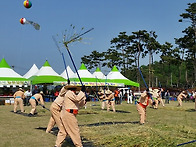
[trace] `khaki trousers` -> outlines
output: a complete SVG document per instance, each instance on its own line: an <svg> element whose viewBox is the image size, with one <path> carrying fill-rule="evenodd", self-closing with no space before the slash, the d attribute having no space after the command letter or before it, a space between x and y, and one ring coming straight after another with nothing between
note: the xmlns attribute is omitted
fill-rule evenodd
<svg viewBox="0 0 196 147"><path fill-rule="evenodd" d="M182 106L182 99L181 98L177 98L178 102L178 106Z"/></svg>
<svg viewBox="0 0 196 147"><path fill-rule="evenodd" d="M153 104L153 108L156 109L158 108L158 100L156 99L154 100L155 104L154 106Z"/></svg>
<svg viewBox="0 0 196 147"><path fill-rule="evenodd" d="M137 110L140 116L140 124L144 124L146 119L146 108L144 108L140 105L138 103L137 106L136 104Z"/></svg>
<svg viewBox="0 0 196 147"><path fill-rule="evenodd" d="M158 98L158 100L164 108L164 106L165 106L163 102L162 98Z"/></svg>
<svg viewBox="0 0 196 147"><path fill-rule="evenodd" d="M107 100L102 100L101 109L104 110L106 106L107 102Z"/></svg>
<svg viewBox="0 0 196 147"><path fill-rule="evenodd" d="M107 107L107 111L110 111L110 105L112 108L114 113L115 111L115 100L111 101L108 101Z"/></svg>
<svg viewBox="0 0 196 147"><path fill-rule="evenodd" d="M21 112L24 112L23 99L21 98L15 98L14 101L14 112L17 112L17 105L19 104Z"/></svg>
<svg viewBox="0 0 196 147"><path fill-rule="evenodd" d="M60 131L60 128L64 127L63 126L61 122L60 116L61 108L57 103L53 102L50 107L51 115L49 122L47 127L46 132L50 132L54 126L56 124Z"/></svg>
<svg viewBox="0 0 196 147"><path fill-rule="evenodd" d="M36 101L34 99L30 99L29 102L31 104L31 108L32 108L30 112L32 114L36 113Z"/></svg>
<svg viewBox="0 0 196 147"><path fill-rule="evenodd" d="M78 124L78 122L75 115L66 111L67 110L62 110L60 114L62 123L63 125L63 129L60 129L57 136L56 143L57 147L61 147L62 144L67 135L68 134L71 138L73 142L76 147L83 147L81 140L80 135Z"/></svg>
<svg viewBox="0 0 196 147"><path fill-rule="evenodd" d="M195 99L195 111L196 109L196 97Z"/></svg>

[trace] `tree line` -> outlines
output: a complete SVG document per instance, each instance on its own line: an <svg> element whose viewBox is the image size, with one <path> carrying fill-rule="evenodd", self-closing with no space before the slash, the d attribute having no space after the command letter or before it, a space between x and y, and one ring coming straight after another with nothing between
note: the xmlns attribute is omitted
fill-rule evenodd
<svg viewBox="0 0 196 147"><path fill-rule="evenodd" d="M166 87L189 88L194 88L196 85L196 3L187 3L188 8L187 8L185 13L180 14L181 20L180 18L179 23L185 22L189 22L191 24L181 32L185 35L179 38L174 38L175 42L175 45L169 42L165 42L164 44L159 43L157 39L158 36L155 31L140 30L128 35L126 31L120 32L118 36L110 40L111 45L109 49L104 52L92 51L90 55L86 55L81 58L83 64L84 63L88 70L98 67L101 69L104 67L111 68L116 65L123 75L129 79L133 81L137 81L144 88L144 83L141 78L138 67L140 67L146 82L149 87ZM148 65L140 65L140 59L147 57L148 54L149 60ZM155 55L160 55L160 61L154 61L153 59Z"/></svg>

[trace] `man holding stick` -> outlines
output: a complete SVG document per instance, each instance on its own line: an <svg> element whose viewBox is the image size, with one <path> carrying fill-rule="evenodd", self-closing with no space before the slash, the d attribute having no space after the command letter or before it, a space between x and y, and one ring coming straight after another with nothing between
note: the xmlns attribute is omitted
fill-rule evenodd
<svg viewBox="0 0 196 147"><path fill-rule="evenodd" d="M142 93L141 96L138 101L138 104L136 105L138 113L139 113L140 117L140 125L143 125L145 123L146 117L146 107L148 106L149 102L151 96L150 96L152 93L153 92L148 90L150 89L148 89Z"/></svg>
<svg viewBox="0 0 196 147"><path fill-rule="evenodd" d="M31 104L31 108L32 108L29 114L27 115L31 117L32 116L34 116L34 114L37 114L36 109L36 105L38 105L38 101L40 100L40 102L43 108L45 108L44 104L43 95L43 91L39 91L41 92L35 94L30 98L29 103Z"/></svg>
<svg viewBox="0 0 196 147"><path fill-rule="evenodd" d="M66 136L69 135L71 138L73 142L76 147L82 147L82 141L81 141L79 129L78 124L76 117L77 113L78 115L78 111L79 107L81 107L85 105L86 101L85 90L85 86L82 86L81 90L77 95L76 92L79 91L79 87L78 87L74 85L68 85L64 87L68 90L65 95L64 98L62 109L60 114L61 122L63 126L59 131L57 136L56 143L55 147L61 147Z"/></svg>
<svg viewBox="0 0 196 147"><path fill-rule="evenodd" d="M60 91L58 96L52 104L51 103L50 109L51 113L51 117L48 124L46 131L46 133L50 133L55 124L56 124L59 129L60 130L63 126L61 122L60 115L60 111L61 113L62 106L66 92L68 91L65 87L64 85Z"/></svg>

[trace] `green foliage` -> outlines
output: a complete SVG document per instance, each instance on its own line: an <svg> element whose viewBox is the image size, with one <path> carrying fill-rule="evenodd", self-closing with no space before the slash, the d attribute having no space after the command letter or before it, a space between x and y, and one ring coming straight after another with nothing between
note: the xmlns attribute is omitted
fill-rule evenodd
<svg viewBox="0 0 196 147"><path fill-rule="evenodd" d="M188 3L188 8L186 9L186 13L181 14L182 19L179 20L179 22L185 22L187 21L191 23L191 26L182 31L185 35L180 38L175 38L175 42L177 47L168 42L163 43L165 44L160 44L157 40L158 35L156 35L155 31L140 30L128 35L127 32L120 32L118 36L110 40L111 46L106 52L99 53L94 51L88 56L82 57L82 62L86 65L88 69L92 69L98 67L103 67L112 68L115 64L121 71L121 73L131 80L136 81L143 85L143 81L139 81L140 77L137 67L140 66L140 59L144 58L148 55L152 58L148 60L150 64L145 67L145 71L142 71L146 81L146 83L151 83L151 85L158 86L156 80L163 85L169 87L177 87L181 88L186 87L190 87L194 88L196 85L196 21L196 3ZM160 54L160 61L154 63L153 58L154 54Z"/></svg>

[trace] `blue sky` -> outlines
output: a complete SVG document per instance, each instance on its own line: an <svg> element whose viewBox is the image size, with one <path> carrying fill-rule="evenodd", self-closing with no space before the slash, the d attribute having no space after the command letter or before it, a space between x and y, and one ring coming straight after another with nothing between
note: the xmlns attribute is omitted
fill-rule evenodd
<svg viewBox="0 0 196 147"><path fill-rule="evenodd" d="M28 71L34 63L40 68L47 59L50 64L55 71L60 74L64 71L64 67L61 55L59 53L52 39L53 35L59 34L59 39L62 39L61 35L64 30L69 30L71 23L75 26L77 33L83 26L85 31L91 28L94 28L94 30L83 36L83 42L71 44L69 47L77 67L78 69L81 64L81 56L88 55L94 50L101 52L106 51L110 46L110 40L118 35L120 32L125 31L129 35L136 31L140 30L155 31L158 36L157 40L161 43L168 42L174 43L174 38L178 38L183 36L182 31L191 24L187 23L179 23L180 14L184 13L186 8L188 8L187 3L192 3L196 1L192 0L97 0L99 1L91 0L57 0L59 1L51 0L46 1L44 0L31 0L33 6L29 9L26 9L23 5L24 0L19 0L9 1L3 0L0 5L0 16L1 20L0 35L1 39L0 44L0 60L4 57L10 66L15 66L15 71L22 75ZM37 31L30 25L22 25L19 21L22 17L40 24L41 30ZM74 72L74 69L65 49L62 46L62 50L65 55L67 65L71 67ZM142 60L141 64L145 64L148 62L148 58ZM158 54L154 60L159 60Z"/></svg>

